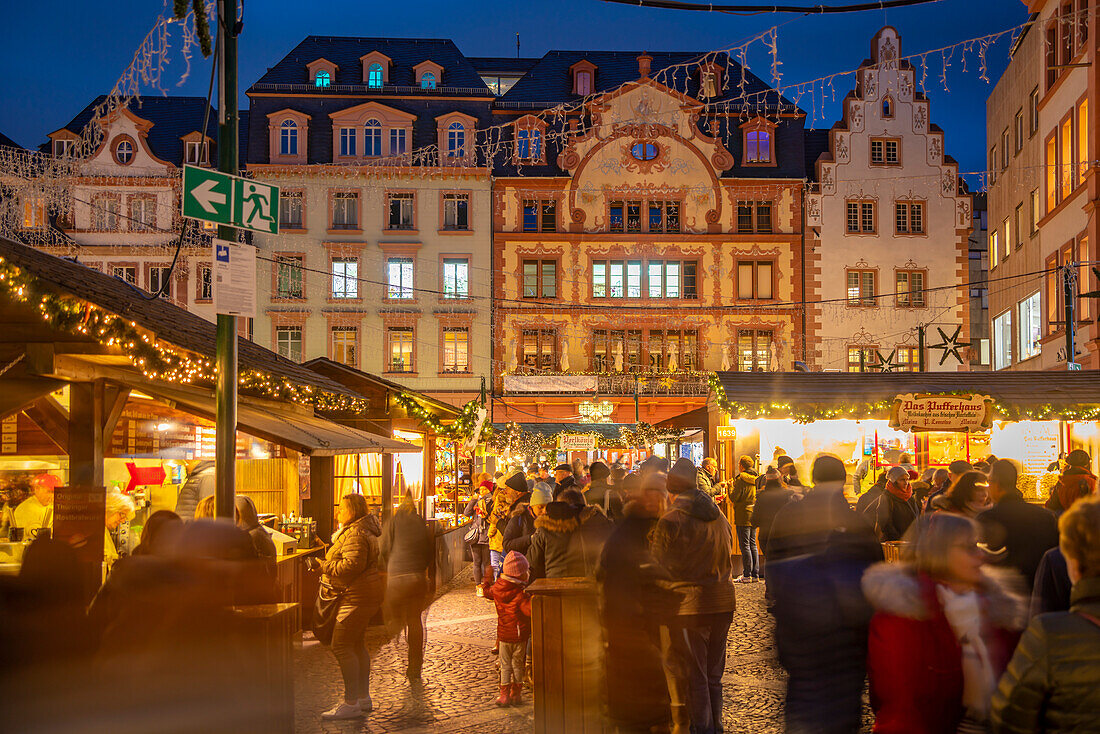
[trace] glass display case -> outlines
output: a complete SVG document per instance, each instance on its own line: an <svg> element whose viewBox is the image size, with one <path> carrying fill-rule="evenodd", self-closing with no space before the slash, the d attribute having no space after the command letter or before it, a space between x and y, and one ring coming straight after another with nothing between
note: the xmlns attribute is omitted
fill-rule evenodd
<svg viewBox="0 0 1100 734"><path fill-rule="evenodd" d="M449 529L466 522L466 518L461 514L472 493L472 486L474 459L473 452L461 443L436 438L435 463L435 516L441 529Z"/></svg>

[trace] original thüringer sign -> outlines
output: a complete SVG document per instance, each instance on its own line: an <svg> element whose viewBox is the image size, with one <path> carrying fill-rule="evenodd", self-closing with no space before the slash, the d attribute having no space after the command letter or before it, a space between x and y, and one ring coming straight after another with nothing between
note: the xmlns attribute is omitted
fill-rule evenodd
<svg viewBox="0 0 1100 734"><path fill-rule="evenodd" d="M992 426L991 397L976 394L964 395L909 394L896 396L891 410L890 419L891 427L906 431L943 431L970 432L986 430Z"/></svg>

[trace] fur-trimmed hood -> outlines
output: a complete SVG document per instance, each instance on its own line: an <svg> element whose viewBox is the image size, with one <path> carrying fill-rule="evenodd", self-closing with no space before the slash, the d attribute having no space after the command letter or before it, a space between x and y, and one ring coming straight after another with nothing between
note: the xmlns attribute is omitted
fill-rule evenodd
<svg viewBox="0 0 1100 734"><path fill-rule="evenodd" d="M866 570L861 583L864 594L877 612L918 620L926 620L943 613L933 591L934 582L928 577L915 572L910 564L888 563L877 563ZM1007 630L1022 630L1026 622L1026 609L1021 599L1009 593L992 578L985 576L979 590L985 602L984 607L991 623L997 627Z"/></svg>
<svg viewBox="0 0 1100 734"><path fill-rule="evenodd" d="M568 503L556 501L547 504L545 513L536 518L534 524L536 529L543 529L548 532L567 534L574 532L579 525L577 508Z"/></svg>

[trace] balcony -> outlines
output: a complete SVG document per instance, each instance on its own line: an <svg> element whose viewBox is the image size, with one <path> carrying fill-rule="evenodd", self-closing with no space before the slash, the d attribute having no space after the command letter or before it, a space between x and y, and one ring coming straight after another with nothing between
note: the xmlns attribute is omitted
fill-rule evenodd
<svg viewBox="0 0 1100 734"><path fill-rule="evenodd" d="M581 375L559 372L542 371L510 374L496 380L496 390L499 395L576 395L601 396L632 396L636 393L641 396L703 397L708 396L710 388L707 376L694 373L652 373L648 372L628 373L604 373L593 375Z"/></svg>

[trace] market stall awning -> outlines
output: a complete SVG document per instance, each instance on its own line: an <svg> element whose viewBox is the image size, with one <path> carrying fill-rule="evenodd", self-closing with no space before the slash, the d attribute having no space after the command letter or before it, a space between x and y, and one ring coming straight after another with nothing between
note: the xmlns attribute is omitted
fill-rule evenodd
<svg viewBox="0 0 1100 734"><path fill-rule="evenodd" d="M720 407L734 414L805 415L814 411L842 411L839 415L818 417L869 417L886 409L896 396L911 393L950 394L979 394L991 397L998 413L1006 417L1033 418L1093 418L1100 403L1100 371L1054 371L1018 372L995 372L834 373L820 372L717 372L717 378L723 392L715 397Z"/></svg>
<svg viewBox="0 0 1100 734"><path fill-rule="evenodd" d="M520 428L531 433L535 433L550 437L563 433L572 434L598 434L601 438L619 440L621 436L620 428L630 430L636 430L635 424L610 423L588 423L584 424L568 423L517 423ZM493 423L494 431L503 431L508 424L501 423Z"/></svg>
<svg viewBox="0 0 1100 734"><path fill-rule="evenodd" d="M361 453L383 453L420 452L419 447L383 436L368 433L312 415L307 408L289 408L266 401L262 405L243 398L238 402L238 428L242 431L312 456L326 456ZM153 397L168 402L182 410L213 419L215 413L215 400L212 392L197 388L142 385L140 389Z"/></svg>
<svg viewBox="0 0 1100 734"><path fill-rule="evenodd" d="M708 416L709 410L707 406L703 406L666 419L656 423L654 427L662 430L666 432L670 430L706 429L708 425Z"/></svg>

